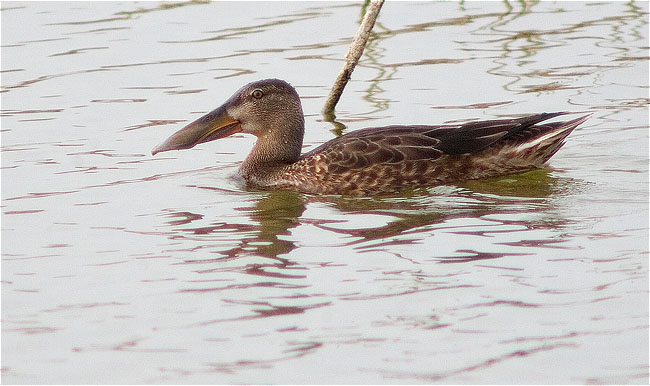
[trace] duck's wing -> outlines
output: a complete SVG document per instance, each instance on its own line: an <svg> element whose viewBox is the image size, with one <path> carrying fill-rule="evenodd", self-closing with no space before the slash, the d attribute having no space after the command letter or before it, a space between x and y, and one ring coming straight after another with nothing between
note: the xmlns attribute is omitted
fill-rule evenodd
<svg viewBox="0 0 650 386"><path fill-rule="evenodd" d="M541 135L546 125L534 126L540 122L567 113L544 113L517 119L480 121L457 125L427 126L416 125L410 126L390 126L358 130L334 139L305 154L302 158L317 157L328 164L331 172L340 169L362 169L374 164L389 164L415 160L427 160L434 161L446 155L474 154L503 139L518 137L521 141Z"/></svg>
<svg viewBox="0 0 650 386"><path fill-rule="evenodd" d="M393 164L402 162L406 160L420 160L429 159L434 160L440 158L444 153L436 147L441 143L439 139L426 133L437 128L432 126L390 126L386 127L362 129L334 139L305 154L303 158L315 157L327 163L330 171L337 171L339 167L347 169L361 169L376 164Z"/></svg>
<svg viewBox="0 0 650 386"><path fill-rule="evenodd" d="M437 148L450 155L469 154L474 154L496 143L500 140L505 139L524 142L540 135L551 128L551 126L537 125L538 123L568 113L562 112L554 113L543 113L520 118L504 120L491 120L466 123L456 128L449 130L439 130L439 133L435 134L441 141Z"/></svg>

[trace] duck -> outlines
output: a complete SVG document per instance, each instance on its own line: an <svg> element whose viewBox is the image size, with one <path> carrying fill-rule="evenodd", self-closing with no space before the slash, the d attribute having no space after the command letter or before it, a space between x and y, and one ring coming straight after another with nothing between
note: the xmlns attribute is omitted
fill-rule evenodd
<svg viewBox="0 0 650 386"><path fill-rule="evenodd" d="M281 79L265 79L245 84L220 106L182 128L153 149L152 155L173 150L189 149L199 144L242 133L258 137L251 151L241 164L237 172L250 188L264 190L284 189L310 194L368 196L384 193L394 193L409 189L426 188L517 173L544 167L548 160L562 147L570 133L587 119L589 115L566 121L549 121L568 112L541 113L509 119L474 121L460 124L424 125L395 125L359 129L334 138L302 154L305 121L300 98L294 87Z"/></svg>

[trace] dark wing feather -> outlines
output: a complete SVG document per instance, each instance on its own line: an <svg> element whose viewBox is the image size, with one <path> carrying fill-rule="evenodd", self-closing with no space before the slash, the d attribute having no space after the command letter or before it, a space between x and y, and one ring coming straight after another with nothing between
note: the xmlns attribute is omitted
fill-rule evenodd
<svg viewBox="0 0 650 386"><path fill-rule="evenodd" d="M473 154L482 150L502 139L524 140L539 135L539 131L547 125L534 125L540 122L567 113L544 113L517 119L472 122L460 125L425 126L421 125L377 127L357 130L332 140L303 155L303 159L314 156L324 157L332 173L346 169L359 169L378 164L393 164L405 161L436 160L445 155Z"/></svg>
<svg viewBox="0 0 650 386"><path fill-rule="evenodd" d="M465 124L454 130L447 130L443 133L434 134L442 141L438 148L446 153L451 155L468 154L472 154L480 151L502 139L517 136L523 140L532 138L541 133L540 127L535 124L566 113L561 112L557 113L543 113L522 118L506 120L496 120L473 122Z"/></svg>

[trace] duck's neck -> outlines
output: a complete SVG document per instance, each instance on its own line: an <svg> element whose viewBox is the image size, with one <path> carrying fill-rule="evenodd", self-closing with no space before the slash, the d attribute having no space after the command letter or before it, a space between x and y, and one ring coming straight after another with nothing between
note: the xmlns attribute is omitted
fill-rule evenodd
<svg viewBox="0 0 650 386"><path fill-rule="evenodd" d="M278 125L271 121L267 127L262 133L258 133L258 139L251 151L240 167L239 172L244 178L248 180L252 177L270 173L275 169L294 163L300 158L304 132L304 119L301 114L293 119L285 117L284 122Z"/></svg>

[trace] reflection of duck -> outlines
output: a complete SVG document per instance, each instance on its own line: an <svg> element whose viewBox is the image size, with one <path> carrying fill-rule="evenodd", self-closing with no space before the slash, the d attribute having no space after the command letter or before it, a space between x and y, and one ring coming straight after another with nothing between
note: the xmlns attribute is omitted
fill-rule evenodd
<svg viewBox="0 0 650 386"><path fill-rule="evenodd" d="M299 97L294 88L282 80L268 79L250 83L239 90L221 106L178 131L160 145L153 149L152 154L170 150L187 149L199 144L242 132L257 135L257 142L239 170L239 174L253 187L265 189L281 188L310 193L362 195L483 178L538 168L544 164L563 144L564 139L580 124L584 122L588 116L565 122L540 123L549 119L567 113L544 113L516 119L473 122L460 125L426 126L421 125L391 126L358 130L334 139L301 156L304 127L304 118Z"/></svg>
<svg viewBox="0 0 650 386"><path fill-rule="evenodd" d="M255 205L238 208L236 210L246 212L254 224L249 222L244 223L224 222L223 219L214 220L206 219L203 214L199 214L183 211L176 212L172 211L169 215L172 219L166 223L175 227L175 232L179 232L194 241L213 241L212 236L221 241L221 235L240 235L235 239L240 241L234 248L219 252L224 256L213 260L201 259L201 262L214 261L238 257L242 255L253 255L272 258L285 264L289 263L277 256L288 253L295 248L294 243L281 237L287 235L290 229L298 225L298 221L305 209L305 203L303 197L294 191L278 191L266 192L253 201ZM201 222L210 221L208 226L198 226ZM176 238L178 234L174 233L172 238Z"/></svg>

